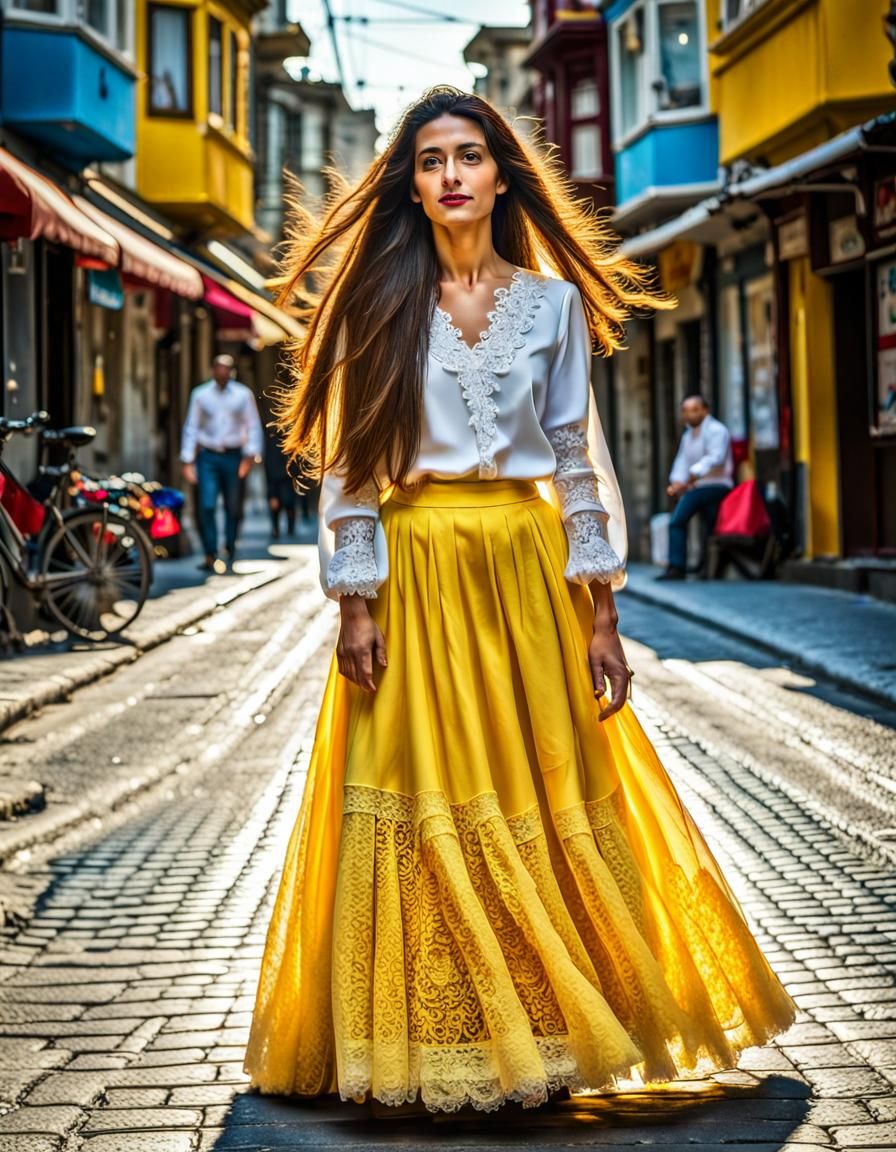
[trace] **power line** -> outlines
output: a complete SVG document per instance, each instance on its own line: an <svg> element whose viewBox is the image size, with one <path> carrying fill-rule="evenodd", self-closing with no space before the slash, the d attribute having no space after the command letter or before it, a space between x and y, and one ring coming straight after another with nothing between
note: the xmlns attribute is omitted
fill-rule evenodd
<svg viewBox="0 0 896 1152"><path fill-rule="evenodd" d="M462 63L455 65L446 63L444 59L438 60L428 57L419 54L360 33L354 26L350 25L344 28L345 34L353 37L357 40L384 51L410 58L439 68L452 67L463 67Z"/></svg>
<svg viewBox="0 0 896 1152"><path fill-rule="evenodd" d="M343 66L336 33L334 18L329 0L322 0L326 18L327 27L334 55L339 81L344 92L347 88Z"/></svg>
<svg viewBox="0 0 896 1152"><path fill-rule="evenodd" d="M472 25L481 25L481 20L469 20L451 13L445 13L413 3L409 3L405 0L376 0L376 2L387 6L394 6L409 11L435 17L445 22Z"/></svg>

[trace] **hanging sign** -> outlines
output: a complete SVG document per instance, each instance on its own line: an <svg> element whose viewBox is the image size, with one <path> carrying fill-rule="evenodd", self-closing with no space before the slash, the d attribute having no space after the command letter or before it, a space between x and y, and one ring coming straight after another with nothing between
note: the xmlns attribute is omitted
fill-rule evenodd
<svg viewBox="0 0 896 1152"><path fill-rule="evenodd" d="M783 261L798 258L808 254L808 234L807 219L804 213L794 218L780 223L777 230L778 248L778 258Z"/></svg>
<svg viewBox="0 0 896 1152"><path fill-rule="evenodd" d="M120 310L124 304L124 290L119 272L115 269L87 269L87 281L88 299L90 303L113 310Z"/></svg>
<svg viewBox="0 0 896 1152"><path fill-rule="evenodd" d="M829 239L830 261L832 265L851 261L865 255L865 243L855 214L829 222Z"/></svg>

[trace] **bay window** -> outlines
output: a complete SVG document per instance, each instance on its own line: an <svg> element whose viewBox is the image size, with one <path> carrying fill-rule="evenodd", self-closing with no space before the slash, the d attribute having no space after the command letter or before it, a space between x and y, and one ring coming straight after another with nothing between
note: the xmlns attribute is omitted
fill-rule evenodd
<svg viewBox="0 0 896 1152"><path fill-rule="evenodd" d="M614 136L617 142L649 125L668 119L688 118L689 110L705 111L705 75L700 0L640 0L613 23L611 35L611 69L614 79Z"/></svg>
<svg viewBox="0 0 896 1152"><path fill-rule="evenodd" d="M64 0L12 0L11 6L15 11L19 11L44 15L62 15L61 8Z"/></svg>
<svg viewBox="0 0 896 1152"><path fill-rule="evenodd" d="M697 8L695 0L685 2L661 3L658 9L658 28L660 75L657 81L658 104L660 109L691 107L701 104L701 65Z"/></svg>
<svg viewBox="0 0 896 1152"><path fill-rule="evenodd" d="M228 123L233 129L237 128L238 117L237 113L239 92L239 46L236 34L231 30L229 34L229 71L230 79L229 88Z"/></svg>
<svg viewBox="0 0 896 1152"><path fill-rule="evenodd" d="M149 114L154 116L189 118L193 115L191 53L192 9L150 2L148 6Z"/></svg>
<svg viewBox="0 0 896 1152"><path fill-rule="evenodd" d="M125 0L8 0L7 6L11 14L22 19L32 18L37 22L45 22L65 26L83 26L111 47L123 53L130 53L132 46L130 11L132 6Z"/></svg>
<svg viewBox="0 0 896 1152"><path fill-rule="evenodd" d="M762 4L765 0L723 0L722 7L722 14L723 24L726 30L733 25L738 23Z"/></svg>
<svg viewBox="0 0 896 1152"><path fill-rule="evenodd" d="M208 73L208 111L210 115L222 117L223 111L223 27L221 21L213 16L209 16L208 23L209 56Z"/></svg>
<svg viewBox="0 0 896 1152"><path fill-rule="evenodd" d="M644 121L646 114L645 100L646 64L644 33L644 7L637 7L624 18L616 28L616 52L619 98L617 104L617 116L620 135L626 135Z"/></svg>

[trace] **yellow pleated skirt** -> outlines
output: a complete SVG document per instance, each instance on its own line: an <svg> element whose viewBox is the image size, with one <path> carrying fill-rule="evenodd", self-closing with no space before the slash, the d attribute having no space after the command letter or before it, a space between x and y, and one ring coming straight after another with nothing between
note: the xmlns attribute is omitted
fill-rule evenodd
<svg viewBox="0 0 896 1152"><path fill-rule="evenodd" d="M301 808L291 836L267 936L244 1068L260 1092L309 1096L338 1091L342 1098L400 1104L420 1097L431 1110L494 1109L509 1099L535 1106L561 1085L578 1090L616 1086L619 1078L651 1083L735 1066L740 1049L763 1043L792 1024L797 1009L762 954L736 900L629 705L601 724L587 656L594 614L590 591L564 580L567 540L558 513L528 481L430 482L389 499L381 509L391 573L370 609L386 637L388 668L377 670L378 692L369 696L330 669Z"/></svg>

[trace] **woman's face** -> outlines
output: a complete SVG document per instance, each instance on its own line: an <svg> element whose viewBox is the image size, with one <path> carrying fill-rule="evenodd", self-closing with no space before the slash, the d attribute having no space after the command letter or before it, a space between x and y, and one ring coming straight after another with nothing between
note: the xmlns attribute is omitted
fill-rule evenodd
<svg viewBox="0 0 896 1152"><path fill-rule="evenodd" d="M507 191L507 183L500 175L497 165L487 147L483 131L476 122L465 117L444 114L420 128L416 135L412 200L421 204L426 215L431 221L449 228L458 224L468 224L491 216L497 194Z"/></svg>

